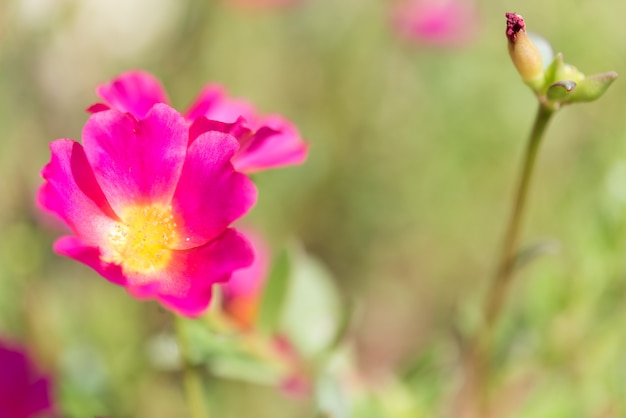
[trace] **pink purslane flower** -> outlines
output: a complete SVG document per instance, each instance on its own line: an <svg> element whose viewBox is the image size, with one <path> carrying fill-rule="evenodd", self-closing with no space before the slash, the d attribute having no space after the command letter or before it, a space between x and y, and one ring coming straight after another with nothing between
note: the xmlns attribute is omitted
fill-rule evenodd
<svg viewBox="0 0 626 418"><path fill-rule="evenodd" d="M395 28L399 35L410 41L437 46L460 45L465 43L473 37L477 28L477 19L475 7L472 0L401 0L395 7L393 15L393 21Z"/></svg>
<svg viewBox="0 0 626 418"><path fill-rule="evenodd" d="M40 374L35 368L23 349L0 340L0 418L28 418L38 416L42 413L52 413L53 406L51 392L51 385L48 379Z"/></svg>
<svg viewBox="0 0 626 418"><path fill-rule="evenodd" d="M56 252L86 264L113 283L124 286L131 295L140 299L154 298L173 311L186 316L200 315L210 303L212 284L227 281L234 270L251 265L253 255L246 239L228 226L248 211L256 201L256 189L248 177L234 170L231 160L240 147L237 139L224 130L224 124L207 121L202 132L190 138L188 124L178 112L165 104L155 104L148 109L144 107L139 119L131 114L112 109L97 112L89 118L82 132L82 145L70 139L60 139L51 143L51 160L41 172L45 182L39 191L38 202L45 209L57 215L71 230L73 235L60 238L53 246Z"/></svg>
<svg viewBox="0 0 626 418"><path fill-rule="evenodd" d="M196 99L184 114L190 126L197 121L201 127L207 123L202 120L219 121L229 126L222 128L237 138L241 146L234 156L232 162L237 170L248 173L257 171L302 163L307 158L308 148L294 125L280 115L259 115L249 102L238 99L230 99L222 87L215 84L211 84L204 87ZM91 106L88 110L92 112L113 108L133 114L137 119L142 119L155 103L168 103L168 98L159 81L149 73L142 71L130 71L120 75L109 83L101 85L97 88L97 93L105 101Z"/></svg>

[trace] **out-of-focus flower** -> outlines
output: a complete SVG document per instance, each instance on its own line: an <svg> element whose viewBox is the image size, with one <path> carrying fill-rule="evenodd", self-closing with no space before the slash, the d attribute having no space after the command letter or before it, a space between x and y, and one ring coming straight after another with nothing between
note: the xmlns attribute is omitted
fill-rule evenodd
<svg viewBox="0 0 626 418"><path fill-rule="evenodd" d="M230 281L223 286L223 304L225 312L243 329L248 330L252 329L257 316L260 301L269 272L269 265L271 258L269 247L261 235L247 228L243 231L250 241L254 255L254 260L252 264L246 268L238 270L234 272Z"/></svg>
<svg viewBox="0 0 626 418"><path fill-rule="evenodd" d="M288 366L289 372L281 382L280 389L284 394L294 398L299 398L307 396L312 393L312 383L301 355L297 351L289 340L283 336L276 336L273 340L273 346L278 356L284 364Z"/></svg>
<svg viewBox="0 0 626 418"><path fill-rule="evenodd" d="M308 146L302 139L296 127L280 115L259 115L249 102L239 99L230 99L222 87L215 84L211 84L204 87L196 99L184 114L190 124L202 118L231 124L237 122L244 128L229 132L237 138L241 145L232 160L233 164L238 171L252 172L302 163L307 158ZM97 93L106 102L93 105L87 110L94 112L102 111L110 107L132 114L141 120L155 103L168 103L167 96L159 81L149 73L142 71L129 71L120 75L109 83L101 85L97 88Z"/></svg>
<svg viewBox="0 0 626 418"><path fill-rule="evenodd" d="M409 41L419 43L436 46L457 46L466 43L473 38L478 26L475 6L471 0L402 0L395 6L392 17L393 23L398 34Z"/></svg>
<svg viewBox="0 0 626 418"><path fill-rule="evenodd" d="M21 348L0 340L0 418L26 418L38 416L42 413L50 413L53 409L53 404L51 392L51 384L48 378L39 373L35 368L25 351Z"/></svg>
<svg viewBox="0 0 626 418"><path fill-rule="evenodd" d="M132 296L140 299L155 298L165 306L182 315L193 316L201 314L210 302L212 284L229 280L233 271L251 264L253 255L246 239L228 225L248 211L256 201L256 189L248 177L235 171L230 161L240 145L231 134L223 132L223 124L208 125L203 133L190 140L188 125L182 115L166 104L155 104L138 120L133 115L112 109L92 114L84 128L82 145L70 139L60 139L51 143L52 159L41 172L45 182L38 192L38 201L41 207L55 214L67 224L75 235L59 238L54 245L55 251L90 266L109 281L125 287Z"/></svg>

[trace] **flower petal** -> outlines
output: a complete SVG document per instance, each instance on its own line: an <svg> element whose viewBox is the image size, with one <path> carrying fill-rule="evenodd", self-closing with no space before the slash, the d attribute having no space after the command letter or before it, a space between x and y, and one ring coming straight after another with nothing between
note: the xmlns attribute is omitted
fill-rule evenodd
<svg viewBox="0 0 626 418"><path fill-rule="evenodd" d="M112 108L111 107L103 103L94 103L85 110L89 113L95 113L108 110Z"/></svg>
<svg viewBox="0 0 626 418"><path fill-rule="evenodd" d="M188 120L193 121L200 116L204 116L209 119L229 123L235 122L241 116L251 124L255 123L255 114L253 106L249 103L243 100L234 100L228 98L225 91L222 87L215 84L205 86L189 108L185 113L185 116Z"/></svg>
<svg viewBox="0 0 626 418"><path fill-rule="evenodd" d="M133 114L137 119L143 119L150 109L157 103L168 103L167 95L160 83L155 77L148 73L143 71L129 71L120 75L111 82L107 84L99 85L96 90L98 95L109 105L113 108L125 113L126 112ZM93 109L100 109L92 106Z"/></svg>
<svg viewBox="0 0 626 418"><path fill-rule="evenodd" d="M207 308L211 299L211 289L213 284L227 281L235 270L245 267L251 264L253 260L253 254L249 244L245 237L233 229L227 229L225 233L207 245L183 251L174 251L172 259L167 270L161 271L158 277L152 277L145 285L140 282L146 278L130 278L131 282L137 279L138 285L126 288L132 295L139 298L156 298L165 306L181 315L190 316L198 316Z"/></svg>
<svg viewBox="0 0 626 418"><path fill-rule="evenodd" d="M0 341L0 364L2 367L2 373L0 373L0 407L4 406L15 399L21 392L27 390L29 382L29 373L31 366L29 361L25 353L15 347L6 345L5 341Z"/></svg>
<svg viewBox="0 0 626 418"><path fill-rule="evenodd" d="M54 249L58 254L72 258L90 267L106 279L113 283L124 286L128 280L124 274L120 266L112 263L105 262L101 259L102 253L99 247L87 244L78 237L72 236L65 236L58 239L54 244Z"/></svg>
<svg viewBox="0 0 626 418"><path fill-rule="evenodd" d="M272 257L269 245L263 236L255 230L248 227L242 228L238 227L240 231L244 233L248 240L254 255L254 260L252 264L247 267L236 271L229 282L224 287L224 298L226 302L235 299L245 297L260 298L266 280L269 274L270 265Z"/></svg>
<svg viewBox="0 0 626 418"><path fill-rule="evenodd" d="M23 418L34 416L44 412L51 412L53 408L51 393L51 382L39 372L27 354L24 348L18 347L7 341L0 340L0 396L0 417Z"/></svg>
<svg viewBox="0 0 626 418"><path fill-rule="evenodd" d="M198 136L206 132L215 131L229 134L236 138L240 144L248 140L252 135L252 131L248 128L245 120L243 117L239 117L234 123L226 123L214 120L210 120L203 116L200 116L191 123L189 130L189 143L193 142Z"/></svg>
<svg viewBox="0 0 626 418"><path fill-rule="evenodd" d="M243 231L248 239L255 258L250 266L240 269L234 272L230 280L223 287L223 294L222 303L224 310L229 316L233 320L243 329L252 329L257 316L264 286L269 273L271 258L269 246L263 237L255 231L245 227Z"/></svg>
<svg viewBox="0 0 626 418"><path fill-rule="evenodd" d="M51 152L51 161L42 169L42 175L46 182L38 191L37 200L39 205L46 210L54 213L66 223L76 235L80 236L86 242L94 244L98 243L117 218L96 180L83 148L79 143L68 139L60 139L50 144Z"/></svg>
<svg viewBox="0 0 626 418"><path fill-rule="evenodd" d="M31 384L26 399L26 406L25 411L29 417L47 411L52 411L52 407L53 403L50 391L50 383L48 379L44 377L42 377Z"/></svg>
<svg viewBox="0 0 626 418"><path fill-rule="evenodd" d="M129 204L159 203L169 205L184 163L188 139L188 128L182 116L172 108L164 104L157 104L148 113L144 119L138 121L131 116L112 110L95 113L88 120L83 131L83 140L85 151L97 179L114 210L119 214L121 209Z"/></svg>
<svg viewBox="0 0 626 418"><path fill-rule="evenodd" d="M249 173L267 169L299 164L303 163L306 159L308 154L308 146L301 138L295 126L279 116L271 116L263 120L263 125L248 141L243 143L240 149L232 160L233 164L238 171Z"/></svg>
<svg viewBox="0 0 626 418"><path fill-rule="evenodd" d="M179 231L181 242L176 249L187 249L203 245L217 237L234 221L245 214L256 203L256 189L249 177L235 171L230 161L238 146L236 139L230 135L220 132L212 131L200 135L189 147L185 164L172 203L175 219L179 220Z"/></svg>

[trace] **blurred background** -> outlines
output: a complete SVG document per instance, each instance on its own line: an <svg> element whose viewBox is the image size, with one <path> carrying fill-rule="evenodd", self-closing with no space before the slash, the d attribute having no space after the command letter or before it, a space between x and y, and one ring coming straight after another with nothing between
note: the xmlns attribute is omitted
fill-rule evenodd
<svg viewBox="0 0 626 418"><path fill-rule="evenodd" d="M175 108L184 110L202 86L211 81L224 85L233 96L247 98L263 113L281 113L294 122L311 146L306 165L255 174L260 201L245 221L263 233L274 248L296 241L326 267L352 320L348 330L363 385L373 390L369 401L388 412L358 416L445 417L462 379L459 364L463 345L475 328L510 205L514 182L537 102L511 65L506 47L504 12L514 11L523 15L530 30L540 34L586 75L612 70L626 75L626 46L622 36L624 3L564 0L511 2L457 0L463 9L442 31L448 34L408 33L400 21L409 15L399 2L380 0L221 1L199 0L1 0L0 13L0 334L24 343L34 352L40 366L54 377L59 408L67 417L178 417L187 414L178 373L155 368L148 351L156 337L171 331L171 317L154 302L139 303L86 267L53 254L51 245L63 230L35 207L34 196L42 181L39 172L50 158L48 144L59 137L79 140L89 105L97 101L94 88L127 69L146 69L161 79ZM540 154L523 236L524 245L543 243L550 251L520 270L498 332L492 382L502 417L626 417L626 186L626 84L619 79L598 102L565 108L551 123ZM312 400L289 397L271 387L217 377L208 384L218 417L314 417Z"/></svg>

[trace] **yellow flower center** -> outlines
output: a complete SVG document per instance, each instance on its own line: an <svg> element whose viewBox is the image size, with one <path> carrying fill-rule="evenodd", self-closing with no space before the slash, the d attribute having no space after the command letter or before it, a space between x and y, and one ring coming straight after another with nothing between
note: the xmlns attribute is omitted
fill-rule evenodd
<svg viewBox="0 0 626 418"><path fill-rule="evenodd" d="M156 272L166 267L172 256L171 250L178 240L174 219L171 206L167 207L155 205L147 206L131 206L126 208L120 216L121 222L117 223L109 233L108 238L107 254L102 257L104 261L121 265L125 273L139 273L148 274Z"/></svg>

